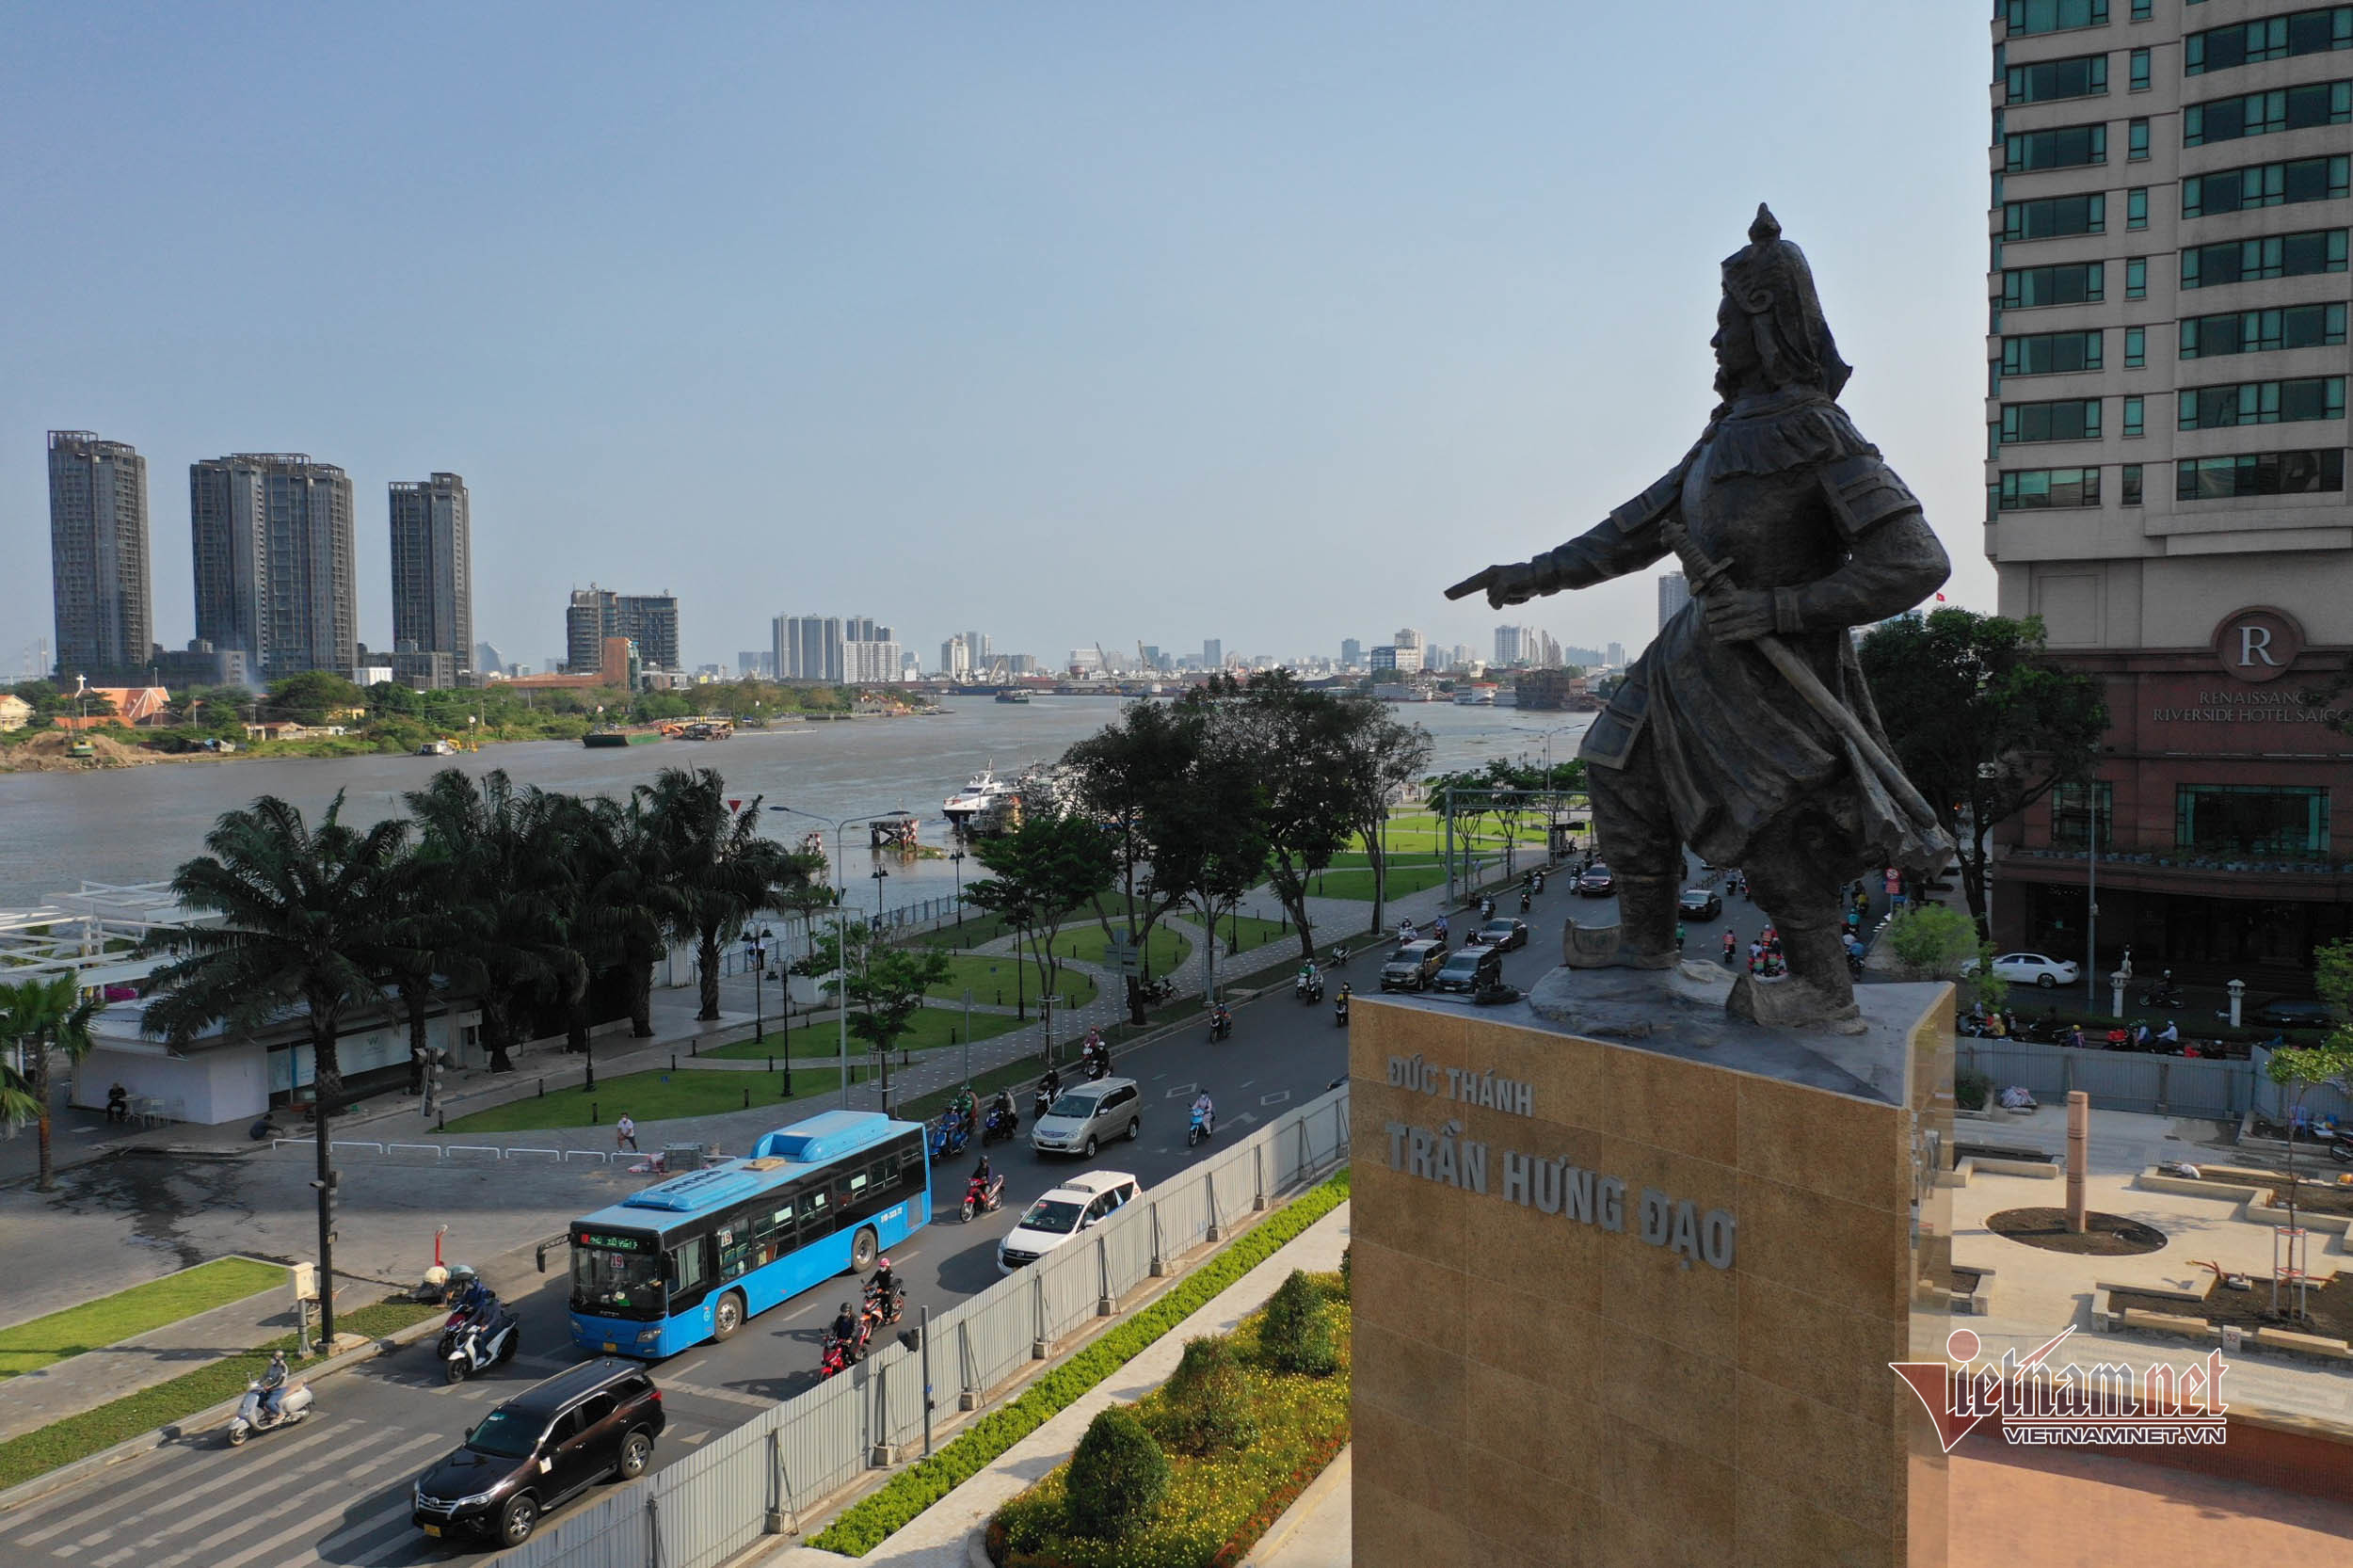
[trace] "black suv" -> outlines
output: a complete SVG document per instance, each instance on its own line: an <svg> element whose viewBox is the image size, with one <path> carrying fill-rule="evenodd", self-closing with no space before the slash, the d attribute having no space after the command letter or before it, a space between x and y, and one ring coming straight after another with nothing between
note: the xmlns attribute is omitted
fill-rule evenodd
<svg viewBox="0 0 2353 1568"><path fill-rule="evenodd" d="M1464 949L1449 957L1432 982L1432 988L1440 991L1477 994L1501 984L1502 957L1499 946L1482 946Z"/></svg>
<svg viewBox="0 0 2353 1568"><path fill-rule="evenodd" d="M528 1540L541 1515L603 1479L634 1480L649 1467L654 1439L666 1426L660 1392L639 1364L607 1356L564 1371L499 1406L467 1434L464 1444L430 1468L415 1485L411 1518L429 1537L483 1532L509 1548Z"/></svg>

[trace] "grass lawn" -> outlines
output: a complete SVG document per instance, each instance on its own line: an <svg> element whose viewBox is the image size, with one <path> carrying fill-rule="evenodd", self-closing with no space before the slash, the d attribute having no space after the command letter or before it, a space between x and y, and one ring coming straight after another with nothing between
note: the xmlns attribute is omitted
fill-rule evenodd
<svg viewBox="0 0 2353 1568"><path fill-rule="evenodd" d="M968 915L955 924L926 933L915 939L918 944L952 951L968 950L1012 933L1011 928L999 915L983 912Z"/></svg>
<svg viewBox="0 0 2353 1568"><path fill-rule="evenodd" d="M1016 986L1015 957L1008 955L966 955L951 957L952 973L926 993L935 1000L960 1002L964 989L970 987L974 1002L1014 1006L1018 996L1033 1005L1038 999L1038 978L1035 962L1022 959L1023 973ZM1095 1000L1096 985L1090 976L1065 968L1057 979L1058 1006L1080 1006ZM1066 955L1072 937L1064 936L1059 947Z"/></svg>
<svg viewBox="0 0 2353 1568"><path fill-rule="evenodd" d="M652 1070L600 1079L594 1091L571 1087L488 1108L448 1123L448 1132L496 1132L611 1125L624 1111L639 1123L710 1115L746 1109L746 1094L752 1105L791 1105L779 1094L780 1079L739 1070L697 1069L682 1064L678 1071ZM796 1064L792 1080L795 1101L821 1094L833 1095L838 1085L838 1069ZM854 1057L860 1042L853 1040Z"/></svg>
<svg viewBox="0 0 2353 1568"><path fill-rule="evenodd" d="M1145 944L1146 959L1150 972L1157 975L1169 973L1182 965L1192 953L1192 944L1188 939L1163 923L1155 927ZM1082 934L1063 938L1056 946L1064 954L1095 964L1104 964L1107 940L1099 925L1089 925Z"/></svg>
<svg viewBox="0 0 2353 1568"><path fill-rule="evenodd" d="M1317 877L1309 889L1317 896L1370 902L1374 894L1373 874L1369 868L1336 868ZM1401 866L1393 862L1387 869L1384 886L1386 898L1393 899L1444 884L1446 877L1443 866L1427 862Z"/></svg>
<svg viewBox="0 0 2353 1568"><path fill-rule="evenodd" d="M15 1376L286 1284L290 1275L284 1266L234 1257L220 1259L0 1331L0 1378Z"/></svg>
<svg viewBox="0 0 2353 1568"><path fill-rule="evenodd" d="M1231 952L1247 952L1274 942L1296 941L1296 932L1285 921L1266 920L1256 917L1228 914L1219 918L1216 928L1219 956L1224 959Z"/></svg>
<svg viewBox="0 0 2353 1568"><path fill-rule="evenodd" d="M927 1006L918 1011L913 1025L896 1043L895 1049L920 1050L963 1043L964 1016L959 1005ZM839 1024L835 1015L828 1013L814 1016L814 1028L798 1027L805 1020L798 1018L790 1038L792 1058L831 1058L838 1052ZM772 1030L764 1043L746 1041L700 1053L705 1057L759 1060L771 1056L783 1057L783 1034ZM1012 1016L976 1012L971 1016L971 1038L978 1042L1023 1026L1024 1021ZM850 1044L854 1054L865 1051L867 1044L853 1032Z"/></svg>

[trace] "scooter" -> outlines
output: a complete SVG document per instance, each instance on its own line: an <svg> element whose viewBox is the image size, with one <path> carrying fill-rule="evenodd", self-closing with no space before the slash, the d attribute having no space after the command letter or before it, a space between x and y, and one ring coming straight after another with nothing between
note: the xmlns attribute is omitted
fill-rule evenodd
<svg viewBox="0 0 2353 1568"><path fill-rule="evenodd" d="M1349 1025L1351 998L1349 993L1345 990L1334 1000L1334 1010L1336 1026L1345 1028Z"/></svg>
<svg viewBox="0 0 2353 1568"><path fill-rule="evenodd" d="M1089 1081L1099 1080L1109 1076L1110 1064L1108 1051L1091 1050L1083 1053L1082 1064Z"/></svg>
<svg viewBox="0 0 2353 1568"><path fill-rule="evenodd" d="M1195 1107L1190 1113L1190 1122L1187 1139L1188 1147L1192 1147L1203 1139L1211 1136L1213 1132L1213 1115Z"/></svg>
<svg viewBox="0 0 2353 1568"><path fill-rule="evenodd" d="M1545 874L1541 872L1534 873L1532 880L1532 891L1537 894L1541 894L1545 890Z"/></svg>
<svg viewBox="0 0 2353 1568"><path fill-rule="evenodd" d="M1005 1178L1002 1173L994 1173L984 1180L976 1175L968 1180L961 1206L961 1219L968 1224L980 1213L993 1212L1000 1208Z"/></svg>
<svg viewBox="0 0 2353 1568"><path fill-rule="evenodd" d="M1296 1000L1310 1004L1319 1003L1324 999L1326 986L1322 976L1319 974L1313 977L1300 976L1295 980L1294 992Z"/></svg>
<svg viewBox="0 0 2353 1568"><path fill-rule="evenodd" d="M1531 909L1532 898L1530 891L1525 888L1520 892L1519 903L1519 907L1522 913L1526 914Z"/></svg>
<svg viewBox="0 0 2353 1568"><path fill-rule="evenodd" d="M1055 1095L1041 1085L1035 1092L1033 1097L1033 1121L1041 1120L1047 1115Z"/></svg>
<svg viewBox="0 0 2353 1568"><path fill-rule="evenodd" d="M468 1376L511 1359L516 1352L520 1325L515 1316L493 1295L479 1312L462 1309L451 1315L440 1336L439 1351L446 1382L453 1384L463 1382Z"/></svg>
<svg viewBox="0 0 2353 1568"><path fill-rule="evenodd" d="M1494 918L1495 903L1492 897L1482 897L1479 904L1479 913L1482 921L1489 920Z"/></svg>
<svg viewBox="0 0 2353 1568"><path fill-rule="evenodd" d="M2329 1156L2339 1163L2353 1164L2353 1131L2340 1128L2329 1136L2327 1145Z"/></svg>
<svg viewBox="0 0 2353 1568"><path fill-rule="evenodd" d="M230 1446L242 1446L254 1432L264 1432L298 1422L312 1411L314 1399L304 1382L290 1382L281 1389L274 1411L264 1411L264 1393L259 1380L251 1381L226 1432Z"/></svg>
<svg viewBox="0 0 2353 1568"><path fill-rule="evenodd" d="M966 1121L952 1110L942 1113L933 1131L931 1148L934 1160L955 1156L961 1153L968 1142L969 1134Z"/></svg>
<svg viewBox="0 0 2353 1568"><path fill-rule="evenodd" d="M1230 1036L1232 1030L1232 1017L1229 1010L1222 1004L1212 1010L1209 1020L1209 1037L1212 1042L1224 1040Z"/></svg>
<svg viewBox="0 0 2353 1568"><path fill-rule="evenodd" d="M862 1359L871 1336L871 1323L861 1313L854 1340L845 1341L828 1333L819 1369L820 1380L829 1378L845 1369L854 1361Z"/></svg>
<svg viewBox="0 0 2353 1568"><path fill-rule="evenodd" d="M2176 1010L2182 1009L2185 1004L2179 986L2161 981L2153 983L2137 996L2137 1001L2139 1006Z"/></svg>
<svg viewBox="0 0 2353 1568"><path fill-rule="evenodd" d="M884 1299L874 1283L870 1281L866 1288L861 1307L861 1317L877 1328L896 1323L902 1318L904 1300L904 1287L894 1283L888 1300Z"/></svg>
<svg viewBox="0 0 2353 1568"><path fill-rule="evenodd" d="M1174 997L1176 985L1172 978L1160 976L1142 983L1140 988L1141 997L1148 1004L1162 1002Z"/></svg>
<svg viewBox="0 0 2353 1568"><path fill-rule="evenodd" d="M1017 1110L992 1105L982 1130L982 1141L984 1146L1000 1138L1010 1140L1017 1135L1019 1118Z"/></svg>

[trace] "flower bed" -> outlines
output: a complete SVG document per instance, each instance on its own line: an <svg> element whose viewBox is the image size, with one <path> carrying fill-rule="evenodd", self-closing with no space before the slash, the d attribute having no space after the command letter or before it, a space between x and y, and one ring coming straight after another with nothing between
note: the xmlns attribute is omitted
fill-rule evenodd
<svg viewBox="0 0 2353 1568"><path fill-rule="evenodd" d="M1263 1365L1258 1338L1264 1313L1255 1314L1227 1337L1248 1369L1248 1404L1257 1428L1256 1439L1241 1448L1198 1457L1170 1448L1171 1484L1148 1526L1121 1541L1098 1541L1067 1533L1065 1464L1000 1509L985 1536L991 1560L1004 1568L1235 1568L1273 1523L1350 1441L1350 1312L1341 1273L1311 1276L1325 1295L1338 1362L1336 1371L1321 1377L1276 1373ZM1147 1396L1134 1407L1139 1419L1157 1432L1169 1415L1165 1389Z"/></svg>

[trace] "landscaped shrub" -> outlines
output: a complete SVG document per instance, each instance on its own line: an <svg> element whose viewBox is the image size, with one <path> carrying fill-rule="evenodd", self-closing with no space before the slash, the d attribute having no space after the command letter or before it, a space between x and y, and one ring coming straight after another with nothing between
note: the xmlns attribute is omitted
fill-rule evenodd
<svg viewBox="0 0 2353 1568"><path fill-rule="evenodd" d="M1340 1259L1339 1275L1341 1299L1353 1301L1353 1242L1344 1245Z"/></svg>
<svg viewBox="0 0 2353 1568"><path fill-rule="evenodd" d="M1987 1104L1993 1089L1993 1080L1987 1074L1965 1068L1956 1072L1955 1089L1957 1103L1961 1109L1973 1111L1982 1110Z"/></svg>
<svg viewBox="0 0 2353 1568"><path fill-rule="evenodd" d="M1305 1272L1294 1270L1269 1300L1259 1336L1267 1364L1280 1371L1320 1376L1330 1372L1337 1365L1324 1290Z"/></svg>
<svg viewBox="0 0 2353 1568"><path fill-rule="evenodd" d="M1152 1423L1154 1432L1166 1446L1194 1456L1244 1447L1257 1437L1257 1423L1252 1411L1248 1376L1227 1337L1203 1336L1189 1339L1178 1367L1165 1386L1159 1419Z"/></svg>
<svg viewBox="0 0 2353 1568"><path fill-rule="evenodd" d="M1128 1407L1113 1405L1096 1414L1073 1453L1066 1486L1066 1510L1072 1529L1096 1539L1117 1541L1132 1535L1158 1507L1170 1486L1169 1464L1155 1439Z"/></svg>

